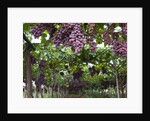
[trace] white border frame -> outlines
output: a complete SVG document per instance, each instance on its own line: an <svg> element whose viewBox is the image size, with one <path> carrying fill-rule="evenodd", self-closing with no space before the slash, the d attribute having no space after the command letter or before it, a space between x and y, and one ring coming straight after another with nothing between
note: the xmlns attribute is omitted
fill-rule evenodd
<svg viewBox="0 0 150 121"><path fill-rule="evenodd" d="M142 8L8 8L8 113L142 113ZM128 85L128 98L123 99L119 99L115 98L115 99L102 98L94 99L96 98L91 99L87 98L77 99L54 99L49 98L39 99L31 99L23 98L22 94L23 64L22 60L23 54L22 43L23 23L27 22L78 22L99 22L97 23L106 22L127 22L128 24Z"/></svg>

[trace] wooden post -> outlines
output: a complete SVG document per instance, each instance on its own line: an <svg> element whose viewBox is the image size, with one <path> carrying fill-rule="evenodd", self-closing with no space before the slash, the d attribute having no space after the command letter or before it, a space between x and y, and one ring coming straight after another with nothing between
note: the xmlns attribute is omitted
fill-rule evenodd
<svg viewBox="0 0 150 121"><path fill-rule="evenodd" d="M31 69L31 65L30 52L29 48L27 48L26 51L26 72L27 86L27 96L28 98L32 98L32 82Z"/></svg>
<svg viewBox="0 0 150 121"><path fill-rule="evenodd" d="M26 36L24 32L23 34L23 39L27 42L25 51L26 63L26 74L27 88L27 96L28 98L32 98L33 97L32 94L32 81L31 66L31 61L30 52L30 48L34 50L36 49L34 47L28 38Z"/></svg>

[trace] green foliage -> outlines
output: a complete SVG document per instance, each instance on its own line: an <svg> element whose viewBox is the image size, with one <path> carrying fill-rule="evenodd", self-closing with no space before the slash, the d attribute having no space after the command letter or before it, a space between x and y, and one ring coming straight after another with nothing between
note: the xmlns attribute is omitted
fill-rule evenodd
<svg viewBox="0 0 150 121"><path fill-rule="evenodd" d="M104 47L97 47L96 51L95 52L91 52L89 44L86 44L83 48L81 52L77 54L74 54L71 48L72 47L67 47L63 45L61 45L58 49L55 44L53 44L50 38L46 39L49 33L46 29L42 34L41 39L41 43L39 44L33 44L36 49L34 52L32 49L31 54L36 58L36 62L32 67L32 76L37 78L38 77L40 73L39 68L39 64L40 60L46 60L46 66L42 69L42 73L44 73L46 82L47 82L49 86L53 86L57 82L63 87L68 88L69 84L68 80L72 80L73 76L73 72L77 72L80 67L83 72L82 76L79 80L85 81L86 85L84 88L85 88L85 93L84 97L95 98L100 98L108 97L106 98L116 97L116 90L111 87L107 88L109 89L103 90L102 82L106 81L115 82L115 78L116 70L120 76L122 74L127 74L127 59L126 57L122 58L119 57L114 54L110 46L109 46L103 43L104 39L102 34L105 30L104 25L104 23L96 23L96 28L95 26L94 32L96 35L95 40L99 45L104 44ZM30 27L34 25L36 25L28 23L24 23L23 26L23 32L26 32L27 36L32 40L30 32ZM90 74L89 67L89 63L94 65L93 66L97 69L95 70L99 70L99 73L95 73L92 77ZM25 65L26 61L24 56L23 63L23 67L24 71L23 78L27 77L26 76L25 69L26 71ZM60 28L62 24L54 24L56 28ZM82 26L84 29L88 31L88 28L86 27L84 23L83 22ZM106 71L105 73L102 73L102 68L105 67ZM60 72L64 72L64 76L61 75ZM124 38L123 36L118 39L121 40ZM119 23L116 23L115 26L119 26ZM65 65L68 65L68 69L65 68ZM69 69L70 73L68 71ZM45 96L48 97L48 95Z"/></svg>
<svg viewBox="0 0 150 121"><path fill-rule="evenodd" d="M30 31L30 27L35 25L37 24L31 23L24 23L23 26L23 32L29 32Z"/></svg>

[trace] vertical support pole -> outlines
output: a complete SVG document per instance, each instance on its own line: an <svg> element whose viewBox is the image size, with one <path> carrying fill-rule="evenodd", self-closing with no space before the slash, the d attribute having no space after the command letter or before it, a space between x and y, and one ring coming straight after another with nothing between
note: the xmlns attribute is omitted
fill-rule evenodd
<svg viewBox="0 0 150 121"><path fill-rule="evenodd" d="M116 70L116 81L117 91L117 95L119 99L120 97L119 91L118 78L118 74Z"/></svg>
<svg viewBox="0 0 150 121"><path fill-rule="evenodd" d="M118 78L118 74L116 68L116 60L113 60L114 68L116 71L116 81L117 93L117 97L120 98L119 89Z"/></svg>
<svg viewBox="0 0 150 121"><path fill-rule="evenodd" d="M27 48L26 51L26 72L27 86L27 96L28 98L32 98L32 82L31 69L31 65L30 52L29 48Z"/></svg>

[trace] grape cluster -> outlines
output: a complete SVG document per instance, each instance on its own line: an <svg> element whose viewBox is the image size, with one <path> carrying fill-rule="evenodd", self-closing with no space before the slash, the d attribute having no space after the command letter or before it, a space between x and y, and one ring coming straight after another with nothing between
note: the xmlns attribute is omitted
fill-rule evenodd
<svg viewBox="0 0 150 121"><path fill-rule="evenodd" d="M126 23L119 23L119 26L122 28L125 24Z"/></svg>
<svg viewBox="0 0 150 121"><path fill-rule="evenodd" d="M93 39L95 36L96 35L89 33L91 34L87 34L82 28L80 23L63 23L61 28L56 31L56 35L52 38L52 41L58 48L61 44L67 46L71 46L73 51L75 52L73 53L79 53L87 42L88 44L89 42L90 48L93 52L94 51L96 50L97 43L93 41ZM92 32L95 26L95 24L93 24L89 23L88 25L90 29L91 33Z"/></svg>
<svg viewBox="0 0 150 121"><path fill-rule="evenodd" d="M94 52L96 51L96 49L97 43L93 41L91 41L89 42L90 46L90 50Z"/></svg>
<svg viewBox="0 0 150 121"><path fill-rule="evenodd" d="M109 34L106 32L104 32L103 35L104 39L104 43L110 45L111 45L111 42Z"/></svg>
<svg viewBox="0 0 150 121"><path fill-rule="evenodd" d="M81 89L85 86L85 82L83 81L73 80L75 81L71 81L68 88L69 90L69 91Z"/></svg>
<svg viewBox="0 0 150 121"><path fill-rule="evenodd" d="M94 41L92 40L95 38L95 34L88 34L87 38L87 42L90 46L90 50L94 52L96 51L96 49L97 43Z"/></svg>
<svg viewBox="0 0 150 121"><path fill-rule="evenodd" d="M94 34L88 34L87 42L88 41L90 42L93 41L93 39L97 36Z"/></svg>
<svg viewBox="0 0 150 121"><path fill-rule="evenodd" d="M127 37L127 24L126 24L122 27L122 31Z"/></svg>
<svg viewBox="0 0 150 121"><path fill-rule="evenodd" d="M39 66L40 69L46 66L46 60L41 60Z"/></svg>
<svg viewBox="0 0 150 121"><path fill-rule="evenodd" d="M36 63L36 59L32 54L31 56L31 64L35 64Z"/></svg>
<svg viewBox="0 0 150 121"><path fill-rule="evenodd" d="M89 68L90 74L93 78L94 74L99 74L100 72L97 68L96 70L94 66L93 66Z"/></svg>
<svg viewBox="0 0 150 121"><path fill-rule="evenodd" d="M113 50L116 55L120 55L121 57L125 57L127 53L127 42L125 41L119 41L115 40L114 42L113 40Z"/></svg>
<svg viewBox="0 0 150 121"><path fill-rule="evenodd" d="M38 84L41 85L43 84L45 77L45 75L44 74L40 74L39 78L38 79Z"/></svg>
<svg viewBox="0 0 150 121"><path fill-rule="evenodd" d="M75 79L80 80L81 76L82 77L83 72L80 68L77 72L73 72L73 79L75 80L77 80Z"/></svg>
<svg viewBox="0 0 150 121"><path fill-rule="evenodd" d="M88 42L90 46L90 50L94 52L96 51L96 49L97 43L94 41L93 41L96 36L95 34L92 34L95 27L95 24L93 23L88 23L87 25L89 29L89 32L87 38L87 42Z"/></svg>
<svg viewBox="0 0 150 121"><path fill-rule="evenodd" d="M111 40L110 35L105 31L103 34L104 39L104 43L110 45L111 45L112 48L114 53L117 55L121 55L119 56L124 57L127 55L127 44L126 40L120 41L118 41L119 36L119 32L115 32L111 33L111 36L113 40ZM127 34L127 24L123 23L122 24L121 22L120 27L122 27L122 31L126 34Z"/></svg>
<svg viewBox="0 0 150 121"><path fill-rule="evenodd" d="M75 25L72 32L71 33L69 37L69 44L73 46L73 49L75 53L76 53L80 52L86 43L86 40L85 40L83 31L81 27L81 24L75 24Z"/></svg>
<svg viewBox="0 0 150 121"><path fill-rule="evenodd" d="M40 23L35 26L33 26L31 27L31 31L32 35L36 38L38 38L42 35L42 31L43 33L44 31L47 30L49 31L50 39L53 35L53 34L56 30L56 29L53 25L52 23Z"/></svg>
<svg viewBox="0 0 150 121"><path fill-rule="evenodd" d="M71 33L72 29L74 26L74 24L69 24L65 23L61 25L63 26L62 27L56 31L56 35L52 38L52 42L57 46L55 47L58 47L62 44L68 45L67 44L68 39L69 41L69 36Z"/></svg>
<svg viewBox="0 0 150 121"><path fill-rule="evenodd" d="M73 51L76 53L80 52L83 47L86 43L86 40L84 38L84 31L82 29L81 24L77 23L63 23L61 28L56 31L56 37L55 35L52 39L52 42L58 47L62 44L66 46L71 46Z"/></svg>
<svg viewBox="0 0 150 121"><path fill-rule="evenodd" d="M122 32L127 36L127 23L120 23L120 25L118 25L122 28Z"/></svg>

